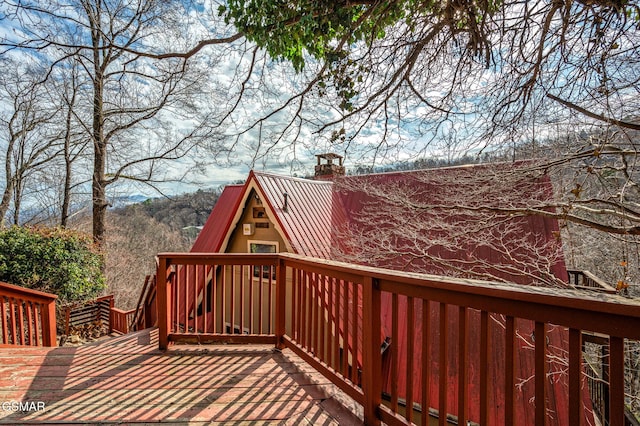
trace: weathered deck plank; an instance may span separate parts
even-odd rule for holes
[[[329,425],[362,423],[356,416],[341,405],[332,397],[333,389],[324,378],[310,378],[306,368],[288,356],[264,345],[176,346],[164,352],[157,350],[156,330],[145,330],[94,344],[75,348],[0,349],[0,424],[46,423],[65,424],[93,422],[112,423],[226,424],[314,424]],[[4,404],[12,401],[43,403],[46,409],[38,411],[15,411]]]

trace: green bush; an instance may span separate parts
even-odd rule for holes
[[[32,228],[15,226],[0,231],[0,280],[17,285],[58,295],[60,302],[82,301],[94,298],[102,292],[105,287],[105,280],[102,270],[103,260],[102,256],[90,237],[84,234],[59,228]]]

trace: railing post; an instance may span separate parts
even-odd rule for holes
[[[41,305],[41,309],[43,309],[43,322],[42,326],[43,340],[43,345],[45,346],[52,347],[57,346],[56,323],[56,317],[55,300],[54,300],[47,303],[45,307]]]
[[[157,313],[159,337],[159,348],[164,351],[168,346],[168,335],[170,327],[169,323],[170,319],[168,301],[169,303],[169,289],[167,283],[167,258],[163,256],[159,256],[156,278],[157,292],[156,296],[157,298]]]
[[[69,335],[70,333],[70,318],[71,308],[70,306],[66,306],[64,310],[65,318],[65,335]]]
[[[363,283],[363,358],[362,385],[364,396],[364,423],[368,425],[380,425],[380,419],[378,413],[378,408],[381,403],[382,383],[381,342],[380,343],[381,323],[381,319],[380,315],[381,307],[381,293],[377,281],[368,276],[364,276]]]
[[[286,332],[286,268],[284,259],[278,258],[278,262],[276,267],[277,271],[276,272],[277,279],[276,286],[276,316],[275,320],[276,344],[277,349],[284,349],[284,336]]]
[[[114,316],[115,318],[114,309],[114,298],[112,297],[110,298],[109,315],[109,333],[110,335],[113,331],[114,327]]]

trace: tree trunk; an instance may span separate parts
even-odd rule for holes
[[[96,11],[96,16],[89,17],[92,25],[93,59],[94,70],[93,83],[94,94],[93,107],[93,122],[92,127],[94,151],[94,163],[92,183],[93,231],[93,239],[96,244],[102,247],[105,237],[105,225],[107,204],[106,197],[106,181],[105,177],[106,157],[106,142],[104,137],[103,106],[104,72],[102,64],[102,51],[100,48],[100,43],[101,33],[97,27],[100,22],[99,11]]]
[[[7,179],[7,186],[4,191],[2,198],[0,202],[0,229],[5,228],[5,217],[7,213],[11,199],[12,194],[13,190],[13,179]]]
[[[61,209],[61,219],[60,224],[64,229],[68,223],[71,192],[72,172],[72,161],[70,149],[71,139],[71,126],[72,110],[75,98],[75,83],[72,88],[73,92],[72,97],[72,101],[67,105],[68,107],[65,123],[64,157],[65,165],[65,173],[63,191],[63,197]]]
[[[21,201],[23,185],[23,181],[20,175],[18,175],[16,181],[14,185],[14,204],[13,225],[19,225]]]
[[[9,141],[5,157],[5,178],[6,186],[2,198],[0,202],[0,229],[5,228],[5,220],[6,216],[10,203],[13,191],[13,186],[15,182],[12,174],[11,163],[11,153],[13,150],[14,145],[14,141],[13,136]]]
[[[68,223],[71,192],[71,177],[72,173],[71,166],[71,160],[69,155],[68,146],[68,141],[65,141],[65,174],[63,192],[63,197],[61,209],[61,216],[60,227],[66,228]]]

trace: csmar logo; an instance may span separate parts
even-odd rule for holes
[[[45,403],[42,401],[6,401],[1,404],[2,411],[22,412],[43,411],[45,410]]]

